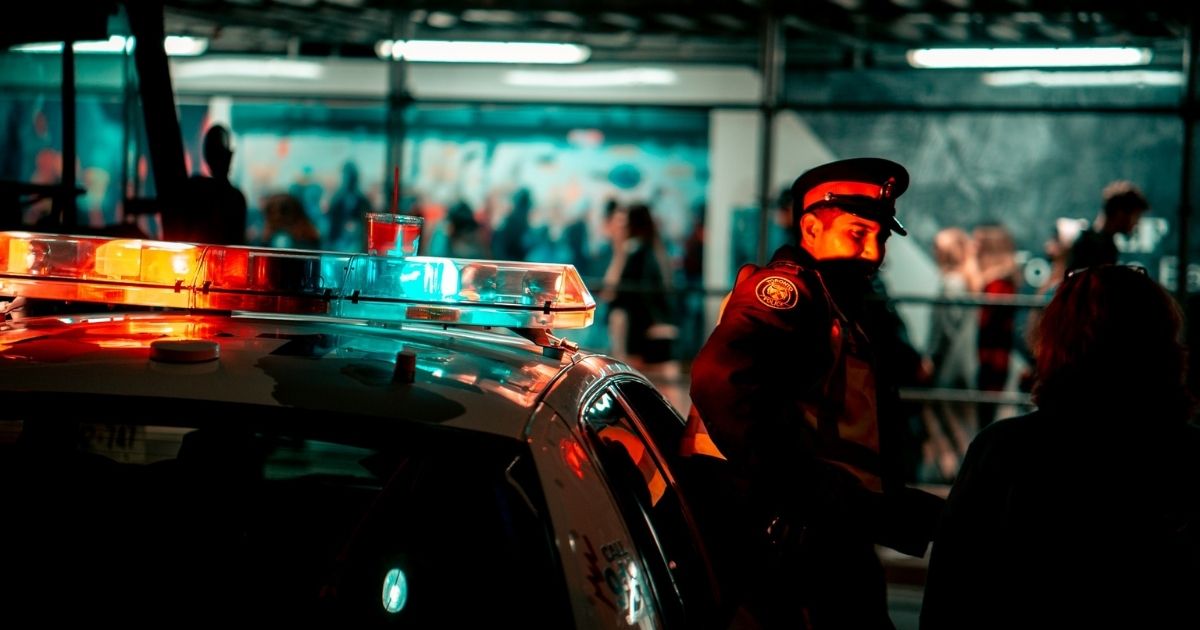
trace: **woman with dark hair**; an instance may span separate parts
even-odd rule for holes
[[[1166,291],[1138,269],[1103,265],[1067,276],[1041,318],[1035,340],[1038,376],[1034,392],[1038,412],[989,425],[972,443],[949,498],[933,548],[921,619],[921,628],[1106,627],[1200,628],[1200,430],[1188,424],[1191,403],[1184,384],[1185,351],[1180,342],[1182,320],[1178,306]]]
[[[307,214],[301,201],[291,194],[275,194],[266,198],[263,204],[263,211],[265,219],[265,227],[263,237],[264,243],[270,247],[300,249],[320,249],[320,236],[314,224]]]
[[[605,279],[616,287],[610,306],[609,324],[614,356],[626,361],[652,378],[667,398],[680,409],[686,409],[686,403],[679,385],[681,370],[675,351],[675,344],[678,334],[673,301],[671,264],[649,205],[636,203],[629,206],[625,214],[623,234],[614,239],[614,257]]]

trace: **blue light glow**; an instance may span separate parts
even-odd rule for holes
[[[407,599],[407,580],[403,571],[398,568],[393,568],[386,574],[383,582],[382,601],[385,611],[392,614],[399,613],[405,606]]]

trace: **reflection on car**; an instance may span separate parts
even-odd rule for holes
[[[418,257],[402,258],[8,232],[0,234],[0,294],[20,305],[0,327],[0,482],[4,626],[29,619],[121,624],[248,623],[344,626],[694,627],[710,623],[719,600],[716,581],[673,456],[684,422],[645,378],[622,363],[578,349],[550,331],[590,324],[594,302],[572,266]]]

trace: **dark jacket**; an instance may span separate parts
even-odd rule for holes
[[[933,547],[921,619],[922,629],[959,628],[1083,627],[1200,628],[1200,429],[1180,423],[1151,427],[1156,415],[1149,410],[1116,413],[1076,408],[1039,412],[990,425],[973,440],[952,491]]]
[[[1067,272],[1085,268],[1109,264],[1117,264],[1119,257],[1119,252],[1115,243],[1114,235],[1089,229],[1082,232],[1073,244],[1068,256]]]
[[[832,299],[816,262],[802,249],[786,246],[777,251],[770,264],[738,280],[716,329],[693,362],[691,395],[695,410],[726,459],[722,464],[739,492],[736,518],[744,522],[741,531],[750,536],[759,535],[778,517],[772,536],[779,536],[781,523],[787,531],[783,549],[794,548],[804,573],[814,577],[797,586],[803,590],[832,581],[823,579],[836,572],[845,578],[840,594],[848,608],[872,610],[886,618],[882,573],[871,547],[875,542],[915,555],[923,555],[940,508],[940,498],[906,489],[899,475],[897,432],[879,425],[877,412],[846,413],[856,402],[874,400],[875,409],[889,407],[876,388],[877,377],[872,345],[856,319],[864,311],[849,293],[832,288],[840,300]]]

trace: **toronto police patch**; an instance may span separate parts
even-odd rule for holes
[[[784,310],[794,308],[798,301],[798,292],[796,286],[788,279],[778,276],[769,276],[758,283],[755,290],[756,295],[760,302],[773,309]]]

